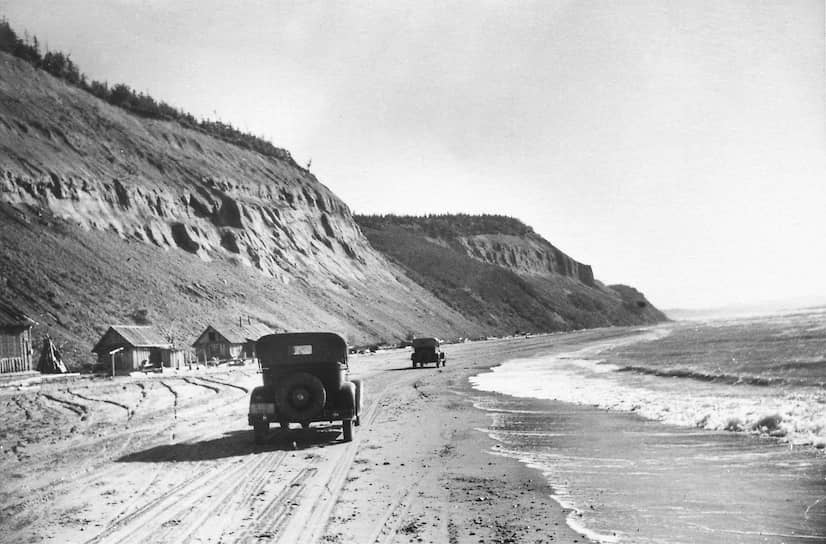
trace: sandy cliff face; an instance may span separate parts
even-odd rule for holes
[[[626,286],[606,286],[595,280],[591,267],[574,260],[537,234],[528,226],[513,218],[493,215],[451,215],[416,217],[390,216],[356,216],[357,220],[373,246],[406,269],[411,277],[450,306],[497,332],[563,330],[604,326],[653,323],[664,320],[665,316],[649,303],[641,292]]]
[[[510,269],[520,274],[543,276],[559,275],[573,278],[588,286],[594,286],[594,276],[591,267],[578,262],[540,237],[531,233],[523,236],[504,234],[484,234],[461,237],[457,239],[469,255],[482,261]]]
[[[294,163],[286,152],[281,160],[267,158],[170,123],[137,119],[4,55],[0,59],[0,92],[11,99],[0,102],[0,140],[4,143],[0,161],[0,190],[6,203],[47,207],[57,216],[88,228],[115,232],[124,239],[137,240],[165,249],[179,248],[208,260],[218,256],[231,258],[286,281],[311,269],[336,277],[376,272],[377,258],[352,221],[348,207],[309,173]]]

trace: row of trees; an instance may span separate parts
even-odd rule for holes
[[[267,156],[292,161],[290,154],[286,150],[276,147],[262,138],[241,131],[227,123],[205,119],[199,120],[192,115],[165,102],[156,100],[148,94],[136,91],[125,84],[119,83],[111,87],[107,83],[89,79],[79,69],[69,56],[60,52],[49,51],[41,53],[40,45],[36,37],[30,38],[27,34],[20,38],[4,17],[0,22],[0,50],[15,56],[42,70],[75,86],[115,106],[142,117],[176,122],[185,127],[196,130],[246,149],[252,150]]]
[[[429,236],[437,238],[448,238],[486,234],[502,234],[522,236],[533,232],[532,228],[526,225],[517,219],[507,216],[492,214],[430,214],[422,216],[384,214],[382,215],[356,215],[355,219],[360,226],[370,228],[381,229],[387,226],[414,227],[421,230]]]

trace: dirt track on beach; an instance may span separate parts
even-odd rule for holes
[[[308,430],[272,431],[267,444],[254,446],[246,418],[248,391],[261,381],[253,367],[238,367],[205,373],[55,382],[27,388],[0,388],[0,406],[5,416],[0,434],[0,542],[380,542],[574,542],[584,540],[565,526],[565,512],[549,498],[550,491],[539,474],[511,459],[493,454],[495,446],[483,431],[488,416],[473,407],[467,377],[508,358],[551,352],[629,333],[612,329],[598,331],[447,346],[448,365],[444,368],[411,369],[406,349],[351,358],[352,375],[363,378],[367,389],[362,424],[351,443],[341,443],[340,426],[319,426]]]

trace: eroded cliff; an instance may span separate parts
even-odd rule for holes
[[[3,222],[3,257],[0,278],[4,298],[18,304],[39,323],[38,328],[74,345],[79,358],[107,324],[130,322],[139,309],[155,323],[177,329],[183,345],[207,323],[251,316],[280,329],[333,329],[346,334],[353,343],[393,341],[422,328],[446,336],[465,335],[482,329],[452,310],[410,280],[371,247],[354,222],[348,206],[285,152],[271,157],[240,148],[175,123],[137,118],[14,58],[0,53],[0,218]]]
[[[285,281],[305,268],[346,276],[375,266],[377,259],[354,225],[347,206],[286,154],[279,161],[233,146],[172,123],[135,118],[10,57],[0,55],[0,91],[6,99],[0,105],[0,128],[4,144],[0,162],[0,183],[5,202],[47,207],[57,216],[90,229],[114,231],[123,238],[143,241],[165,249],[177,247],[207,260],[221,253]]]
[[[534,232],[532,228],[513,218],[494,215],[473,216],[461,215],[403,216],[355,216],[372,245],[407,270],[410,276],[453,308],[500,332],[562,330],[602,326],[653,323],[667,319],[638,290],[624,286],[606,287],[595,279],[591,267],[575,260]]]
[[[594,286],[594,277],[591,267],[578,262],[540,237],[534,234],[520,236],[505,234],[491,233],[460,237],[456,240],[470,256],[486,262],[507,268],[521,274],[543,276],[558,275],[573,278],[588,286]]]

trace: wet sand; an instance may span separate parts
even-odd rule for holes
[[[578,512],[570,517],[571,525],[599,541],[644,543],[789,543],[826,542],[826,458],[809,448],[792,449],[773,440],[738,433],[697,430],[661,424],[627,414],[551,401],[520,402],[498,401],[491,433],[502,441],[501,451],[541,470],[555,488],[554,493],[562,504],[579,505]]]

